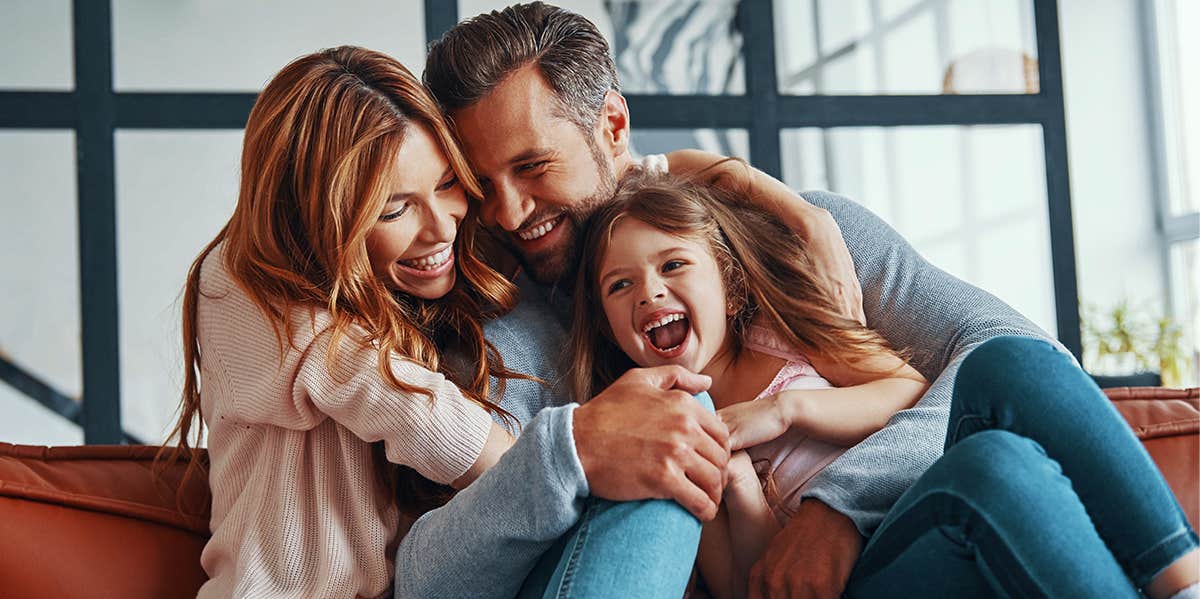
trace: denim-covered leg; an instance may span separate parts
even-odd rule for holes
[[[578,524],[545,555],[524,583],[519,598],[594,599],[615,597],[678,598],[684,594],[696,558],[702,524],[685,509],[673,500],[650,500],[617,502],[591,497]],[[711,412],[715,408],[706,392],[696,396]]]
[[[1154,462],[1117,411],[1090,378],[1072,360],[1042,340],[1017,337],[1002,337],[987,341],[967,356],[957,374],[946,443],[949,448],[981,430],[1002,429],[1036,441],[1062,468],[1099,532],[1120,564],[1139,587],[1144,587],[1157,573],[1197,546],[1197,537]]]
[[[1007,431],[981,431],[953,446],[901,497],[869,541],[850,578],[846,594],[851,597],[975,597],[998,596],[1071,598],[1075,597],[1138,598],[1138,592],[1097,533],[1072,486],[1037,443]]]

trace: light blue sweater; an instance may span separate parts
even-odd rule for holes
[[[826,192],[805,192],[803,198],[830,211],[842,230],[862,285],[867,322],[894,345],[912,350],[912,365],[933,383],[918,404],[895,415],[885,428],[849,450],[818,474],[804,496],[817,498],[853,520],[863,534],[870,536],[897,498],[942,454],[954,375],[963,357],[975,346],[997,335],[1023,335],[1049,339],[1047,334],[997,298],[932,266],[883,220],[847,198]],[[401,542],[396,559],[396,597],[513,597],[540,556],[577,521],[588,486],[575,450],[572,429],[574,404],[566,404],[563,396],[534,382],[510,381],[501,405],[524,425],[517,442],[494,467],[445,505],[422,516]],[[548,290],[524,281],[520,305],[513,312],[487,325],[486,331],[510,369],[555,380],[566,343],[565,299]]]

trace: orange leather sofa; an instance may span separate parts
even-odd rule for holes
[[[155,475],[151,467],[157,447],[139,446],[40,447],[0,444],[0,597],[111,597],[124,599],[194,597],[205,576],[198,559],[208,536],[209,494],[204,477],[194,478],[177,494],[182,465]],[[1200,521],[1200,389],[1124,388],[1106,391],[1164,473],[1194,528]],[[177,507],[177,499],[182,499],[183,513]]]

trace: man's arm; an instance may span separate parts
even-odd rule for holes
[[[897,233],[870,211],[841,196],[820,191],[802,194],[808,201],[829,211],[840,225],[861,283],[867,325],[881,333],[894,347],[911,351],[911,364],[933,383],[916,405],[894,415],[883,429],[856,445],[820,472],[805,490],[798,513],[775,538],[764,557],[751,572],[751,596],[840,597],[863,544],[897,500],[943,452],[954,376],[963,358],[978,344],[999,335],[1022,335],[1052,340],[1046,333],[997,298],[932,266]]]
[[[1044,331],[994,296],[952,276],[927,262],[888,224],[868,210],[842,196],[820,191],[802,194],[812,204],[827,209],[838,222],[852,256],[863,292],[863,305],[868,325],[883,335],[895,348],[911,350],[910,363],[933,383],[914,407],[898,412],[883,429],[847,451],[815,477],[803,496],[818,499],[850,519],[868,537],[902,493],[942,454],[955,372],[961,359],[977,345],[999,335],[1024,335],[1052,340]]]
[[[581,513],[583,498],[589,494],[615,500],[659,498],[674,499],[699,518],[709,520],[715,515],[723,484],[722,473],[729,455],[727,433],[721,421],[691,396],[707,389],[710,379],[675,366],[631,370],[584,406],[571,405],[542,409],[500,461],[445,505],[420,517],[401,541],[396,558],[395,596],[400,597],[513,597],[542,554],[575,524]]]

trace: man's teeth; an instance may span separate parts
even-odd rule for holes
[[[683,319],[684,315],[681,313],[675,313],[664,316],[657,320],[647,323],[643,328],[642,332],[646,333],[655,328]]]
[[[558,219],[553,219],[542,224],[517,234],[522,240],[529,241],[542,237],[554,228],[558,224]]]
[[[431,270],[440,266],[448,260],[452,252],[452,246],[448,246],[447,248],[435,254],[414,260],[402,260],[401,263],[407,266],[421,270]]]

